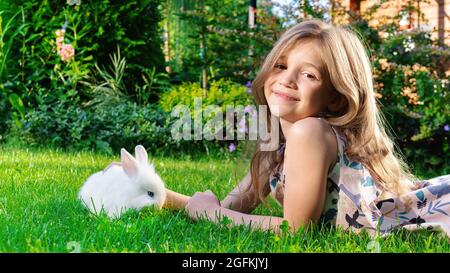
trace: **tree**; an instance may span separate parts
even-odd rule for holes
[[[271,1],[259,1],[260,5],[258,9],[258,20],[262,22],[250,30],[248,23],[249,9],[248,0],[241,0],[237,1],[225,0],[218,5],[218,1],[208,0],[194,2],[171,0],[172,10],[169,20],[171,24],[169,28],[171,58],[169,64],[172,70],[172,76],[175,82],[188,81],[195,81],[207,83],[208,79],[231,78],[237,82],[245,83],[253,78],[260,66],[262,60],[268,52],[281,31],[281,26],[278,19],[273,15],[272,10],[273,5]]]

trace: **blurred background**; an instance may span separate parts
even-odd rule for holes
[[[354,1],[224,0],[150,0],[134,1],[104,0],[93,1],[83,0],[0,0],[0,145],[44,146],[81,150],[86,149],[113,154],[123,147],[131,150],[138,142],[156,154],[191,154],[233,157],[250,154],[244,141],[175,141],[171,136],[170,127],[176,121],[170,114],[176,104],[193,105],[193,97],[203,97],[203,109],[209,105],[254,105],[250,90],[251,84],[266,55],[282,32],[290,26],[307,19],[317,18],[339,25],[348,25],[357,31],[366,44],[373,66],[376,94],[379,104],[389,123],[391,132],[409,163],[415,168],[435,174],[449,174],[450,102],[449,98],[450,76],[450,0],[409,1],[403,0]],[[203,117],[203,125],[208,121],[208,117]]]

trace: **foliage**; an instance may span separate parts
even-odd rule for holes
[[[194,108],[194,98],[202,98],[202,107],[203,111],[208,105],[216,105],[220,107],[225,111],[227,105],[242,105],[244,106],[253,104],[252,98],[248,93],[246,87],[225,79],[221,79],[212,82],[207,94],[206,97],[203,97],[203,91],[198,83],[185,83],[178,86],[174,86],[172,90],[163,94],[160,99],[159,103],[165,112],[171,112],[174,107],[178,105],[187,105],[192,111]]]
[[[249,96],[249,88],[225,79],[221,79],[217,81],[212,81],[209,89],[205,96],[203,96],[203,90],[198,83],[184,83],[163,94],[160,99],[159,104],[164,111],[171,114],[171,125],[178,121],[181,117],[173,116],[173,111],[176,106],[186,106],[189,110],[190,118],[193,124],[197,120],[201,120],[202,130],[203,134],[209,133],[214,134],[218,132],[212,128],[217,128],[215,122],[219,122],[216,110],[220,110],[223,118],[222,134],[226,129],[230,129],[236,132],[240,131],[245,134],[245,138],[247,138],[249,119],[254,112],[248,108],[254,106],[253,97]],[[237,140],[226,140],[214,139],[214,141],[206,140],[195,141],[189,140],[181,140],[177,142],[178,147],[187,146],[191,143],[191,149],[197,148],[205,149],[208,154],[210,149],[213,149],[220,153],[227,151],[232,152],[236,149],[237,144]],[[231,123],[227,123],[227,106],[233,107],[234,113],[232,113],[233,119]],[[237,114],[240,106],[240,111],[247,113],[243,118]],[[197,100],[201,101],[201,107],[195,104]],[[197,110],[201,110],[202,114],[200,118]],[[212,108],[216,108],[211,112],[207,113]]]
[[[24,14],[22,20],[25,25],[15,41],[13,55],[18,56],[19,62],[8,73],[7,85],[10,90],[18,95],[24,101],[25,107],[33,107],[41,103],[41,98],[48,95],[58,98],[66,95],[79,97],[82,101],[85,95],[79,82],[88,80],[96,63],[101,67],[109,62],[108,55],[114,52],[118,46],[122,49],[122,54],[128,61],[128,66],[124,76],[124,86],[130,97],[134,99],[136,86],[146,84],[142,76],[153,67],[161,69],[163,63],[158,23],[161,18],[157,10],[160,0],[130,1],[125,2],[119,1],[82,1],[78,4],[68,4],[64,1],[19,1],[15,4],[22,7]],[[56,31],[65,31],[61,43],[74,48],[74,57],[68,60],[62,59],[57,50],[58,38]],[[49,90],[57,92],[47,95]],[[150,99],[156,100],[154,96]]]
[[[110,55],[112,65],[109,69],[101,69],[96,63],[95,66],[96,72],[93,80],[81,82],[87,87],[85,92],[87,97],[83,104],[86,106],[92,106],[96,104],[104,104],[117,103],[127,98],[125,82],[125,73],[127,66],[127,60],[121,56],[120,48],[117,49],[117,54]],[[169,88],[169,86],[167,75],[163,73],[156,73],[155,67],[150,70],[146,69],[143,71],[142,78],[145,83],[141,86],[136,85],[136,100],[140,106],[151,102],[151,95],[158,95],[162,91]]]
[[[86,93],[93,97],[93,98],[85,103],[86,106],[92,106],[97,104],[106,105],[111,104],[115,104],[119,103],[126,98],[125,91],[125,85],[123,80],[126,64],[126,59],[120,56],[120,50],[118,47],[118,52],[111,57],[112,67],[109,71],[100,69],[96,63],[95,67],[97,73],[101,79],[95,83],[87,82],[82,82],[89,87]]]
[[[165,20],[169,20],[169,31],[171,55],[170,66],[174,72],[172,76],[176,82],[187,82],[200,81],[201,69],[203,65],[207,66],[208,77],[211,79],[232,78],[234,82],[244,83],[254,78],[264,56],[270,49],[277,34],[281,31],[281,27],[275,23],[278,19],[273,14],[269,6],[262,6],[258,7],[257,27],[251,31],[248,26],[248,1],[241,0],[237,1],[222,1],[219,6],[215,0],[193,1],[175,1],[171,1],[170,10]],[[205,36],[206,45],[202,52],[199,42]]]
[[[3,97],[8,99],[10,104],[11,108],[15,110],[11,115],[15,123],[20,126],[19,118],[23,116],[25,111],[22,100],[16,93],[8,91],[8,83],[5,83],[8,76],[9,65],[14,64],[14,60],[10,57],[13,46],[14,39],[18,36],[26,25],[24,24],[17,23],[15,19],[21,13],[20,11],[12,15],[11,18],[5,17],[8,18],[5,24],[3,24],[4,12],[0,10],[0,99]],[[9,115],[0,115],[0,127],[4,127]],[[2,109],[6,109],[5,101],[3,102]]]
[[[9,118],[8,116],[10,111],[8,110],[10,109],[6,103],[6,99],[5,99],[3,94],[0,91],[0,142],[2,142],[2,140],[6,131],[6,120],[10,119]]]
[[[100,104],[89,107],[81,107],[74,104],[69,100],[65,101],[57,101],[47,104],[42,104],[28,112],[23,121],[23,125],[21,129],[13,125],[8,134],[9,139],[14,138],[33,146],[46,146],[82,150],[91,149],[111,154],[119,152],[120,148],[132,149],[136,144],[142,144],[150,151],[157,154],[171,155],[176,154],[187,154],[192,155],[208,153],[229,158],[228,146],[224,143],[209,141],[201,141],[174,140],[171,134],[171,127],[174,121],[170,116],[157,105],[148,105],[140,106],[133,102],[123,101],[118,103]]]
[[[69,101],[56,101],[48,105],[42,104],[27,113],[24,120],[23,129],[17,134],[28,143],[43,145],[51,145],[64,148],[71,147],[79,149],[95,149],[110,152],[116,152],[123,147],[129,148],[139,142],[151,150],[159,149],[170,144],[170,132],[165,124],[167,119],[165,113],[154,106],[139,106],[134,102],[123,101],[117,104],[108,104],[101,107],[83,108],[73,104]]]
[[[432,70],[417,63],[411,66],[388,61],[384,58],[376,60],[375,64],[374,75],[376,82],[376,86],[382,109],[396,136],[396,141],[400,144],[408,158],[415,161],[423,160],[424,164],[434,168],[448,164],[450,150],[448,144],[448,128],[450,112],[450,95],[448,91],[450,88],[449,79],[442,79],[437,76],[437,70]]]

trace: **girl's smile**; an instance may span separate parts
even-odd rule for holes
[[[274,90],[272,91],[276,96],[278,98],[282,101],[291,102],[296,102],[301,100],[297,98],[297,96],[289,94],[290,93],[280,91],[278,90]]]

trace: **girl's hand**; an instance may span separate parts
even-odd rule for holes
[[[220,208],[220,202],[216,196],[209,190],[203,192],[197,192],[190,198],[185,207],[185,209],[188,214],[192,219],[197,220],[202,216],[206,216],[207,218],[214,219],[216,210],[217,212]]]

